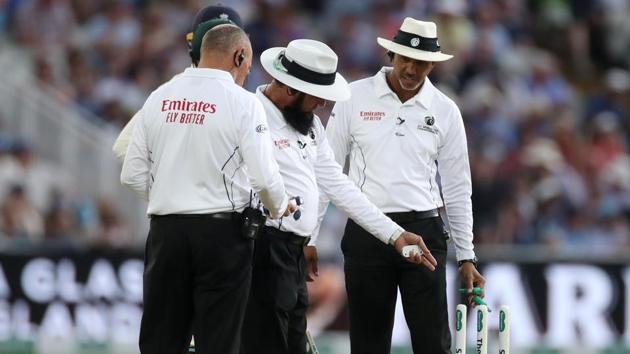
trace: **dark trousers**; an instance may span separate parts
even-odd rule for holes
[[[308,304],[305,271],[306,266],[303,251],[304,242],[305,238],[277,230],[273,228],[266,228],[255,242],[254,265],[251,289],[244,322],[241,350],[241,354],[304,354],[306,350],[306,311]]]
[[[206,215],[180,215],[154,216],[151,220],[145,252],[144,289],[144,309],[141,325],[139,345],[142,354],[182,354],[187,352],[192,333],[195,337],[196,353],[238,354],[239,350],[241,329],[251,278],[251,266],[253,243],[240,235],[241,217],[236,213],[230,218],[219,219]]]
[[[345,262],[344,267],[349,310],[351,350],[352,354],[390,354],[397,290],[400,289],[405,317],[410,331],[413,350],[415,354],[427,354],[450,353],[451,338],[448,323],[445,266],[447,245],[444,225],[439,217],[416,220],[397,220],[391,217],[407,230],[422,236],[426,244],[438,262],[438,266],[433,273],[424,267],[407,262],[391,245],[387,245],[378,240],[352,221],[348,221],[341,245]]]

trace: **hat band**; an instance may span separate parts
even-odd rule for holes
[[[281,63],[289,74],[299,79],[313,84],[324,85],[330,85],[334,84],[336,76],[335,72],[329,74],[325,74],[313,71],[304,67],[297,63],[286,58],[285,54],[281,54]]]
[[[420,50],[432,52],[440,52],[440,47],[438,44],[438,38],[430,38],[424,37],[411,33],[399,30],[397,34],[394,37],[393,42],[401,45]]]

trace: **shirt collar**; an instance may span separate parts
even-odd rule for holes
[[[386,74],[392,70],[392,67],[383,67],[374,77],[374,81],[375,91],[378,98],[382,97],[389,94],[393,95],[395,98],[395,93],[391,89],[388,84],[386,78]],[[429,109],[431,104],[435,88],[428,77],[426,77],[421,89],[411,100],[421,104],[424,108]]]
[[[257,97],[263,105],[265,112],[267,116],[268,123],[273,125],[281,129],[287,125],[286,121],[283,116],[281,111],[278,108],[263,92],[264,88],[268,85],[262,85],[257,87],[256,92]],[[273,112],[273,114],[269,114],[266,112]]]
[[[220,70],[219,69],[205,68],[190,67],[185,69],[183,75],[188,76],[214,78],[227,81],[234,82],[234,79],[231,74],[226,71]]]

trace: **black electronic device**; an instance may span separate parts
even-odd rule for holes
[[[247,239],[255,240],[265,225],[266,219],[265,215],[258,209],[250,207],[246,207],[242,213],[243,221],[241,229],[243,237]]]

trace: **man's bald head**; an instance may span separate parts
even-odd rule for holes
[[[242,86],[249,72],[252,60],[252,50],[250,41],[246,33],[240,27],[230,24],[222,24],[214,27],[204,34],[201,45],[201,57],[199,67],[213,68],[223,70],[231,73],[236,83]]]
[[[223,24],[215,27],[206,32],[203,37],[201,46],[202,56],[204,55],[204,52],[214,52],[224,54],[233,52],[236,49],[250,46],[250,42],[248,36],[242,29],[235,25],[227,24]]]

